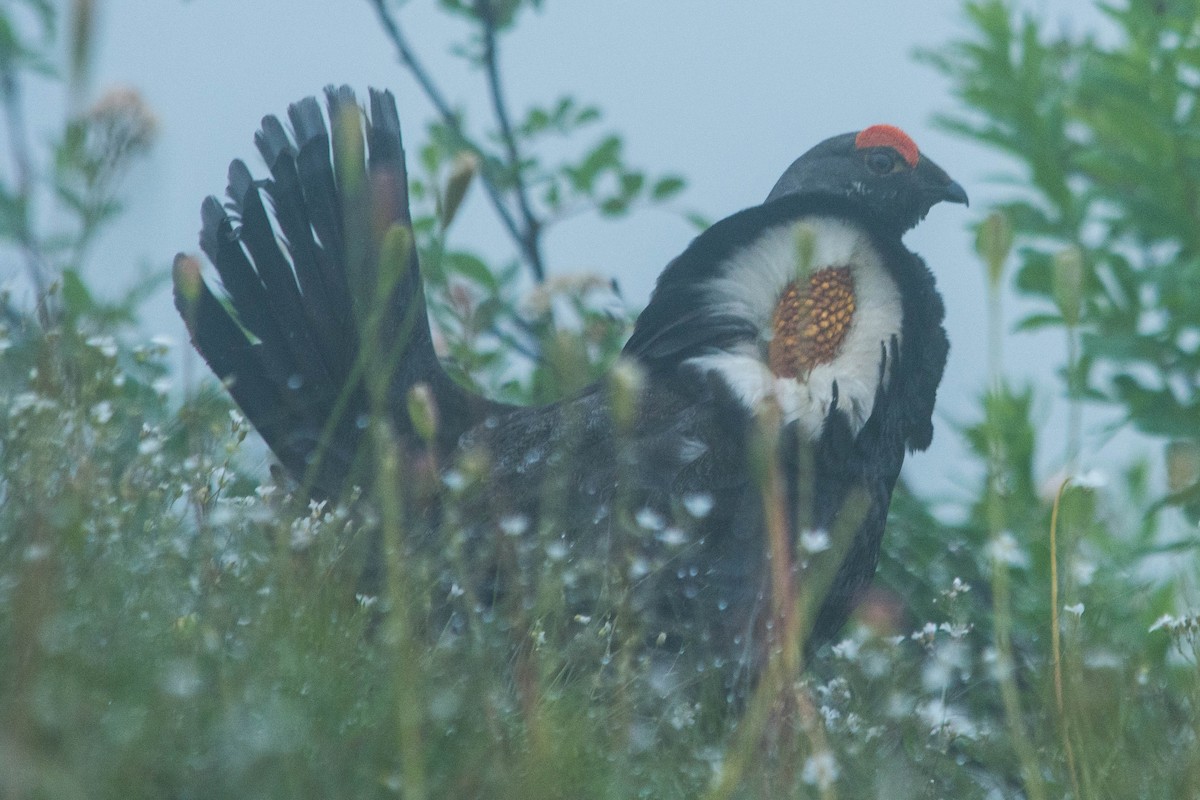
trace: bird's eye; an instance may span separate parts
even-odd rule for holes
[[[895,160],[893,156],[885,150],[874,150],[868,154],[866,161],[868,168],[873,172],[881,175],[890,173],[894,170],[895,164]]]

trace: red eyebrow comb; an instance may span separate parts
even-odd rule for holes
[[[881,124],[868,127],[859,132],[855,139],[855,147],[859,149],[882,146],[890,147],[897,151],[910,167],[915,167],[920,157],[918,148],[914,141],[900,128],[890,125]]]

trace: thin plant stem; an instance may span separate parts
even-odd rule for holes
[[[1027,795],[1031,800],[1046,800],[1046,792],[1037,761],[1036,753],[1024,730],[1019,694],[1014,675],[1015,667],[1011,639],[1012,614],[1011,610],[1009,578],[1007,566],[1000,557],[993,557],[993,612],[995,619],[995,643],[1002,701],[1014,749],[1020,764]]]
[[[10,149],[13,159],[16,178],[15,194],[23,206],[23,210],[17,236],[29,278],[36,294],[36,305],[39,322],[48,329],[54,317],[49,298],[50,280],[50,269],[30,224],[29,216],[34,206],[34,177],[20,85],[15,65],[7,64],[0,67],[0,103],[3,107]]]
[[[999,390],[1003,369],[1003,334],[1002,330],[1003,318],[1002,292],[998,286],[989,282],[988,301],[988,377],[990,390],[994,392]]]
[[[1077,469],[1082,444],[1082,411],[1081,388],[1078,384],[1078,368],[1079,352],[1078,331],[1074,326],[1067,326],[1067,364],[1068,416],[1066,466],[1069,474]]]
[[[498,65],[497,28],[491,0],[477,0],[477,12],[482,22],[484,46],[483,58],[493,110],[497,120],[504,145],[513,183],[513,190],[523,223],[521,244],[536,280],[544,281],[545,273],[540,245],[541,223],[534,215],[521,169],[522,159],[505,100]]]
[[[1082,797],[1073,746],[1070,736],[1068,719],[1065,710],[1059,606],[1059,583],[1058,578],[1057,535],[1060,509],[1062,498],[1071,481],[1069,477],[1062,481],[1055,495],[1052,510],[1050,529],[1050,588],[1051,640],[1055,697],[1059,726],[1075,798]]]
[[[441,120],[460,142],[480,159],[480,178],[491,203],[506,230],[529,265],[537,281],[542,282],[545,278],[540,253],[540,223],[531,229],[523,228],[506,204],[491,159],[466,135],[460,119],[417,56],[404,34],[395,15],[387,8],[385,0],[368,0],[376,12],[381,24],[396,50],[401,62],[411,73],[423,92],[434,106]],[[504,173],[518,174],[520,163],[505,163]],[[498,93],[498,82],[493,89],[493,97],[503,101]],[[530,250],[529,241],[538,243]]]

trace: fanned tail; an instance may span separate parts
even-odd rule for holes
[[[267,116],[254,140],[271,176],[257,181],[239,159],[230,164],[226,207],[212,196],[202,203],[201,248],[216,268],[224,292],[214,293],[202,276],[197,260],[177,255],[174,269],[176,306],[186,322],[194,344],[284,466],[315,493],[335,496],[357,473],[372,397],[382,400],[392,424],[411,452],[424,446],[407,413],[407,393],[420,382],[429,386],[439,415],[435,449],[448,454],[462,433],[500,407],[457,386],[441,367],[433,347],[417,256],[412,244],[407,175],[396,104],[391,93],[371,90],[369,114],[363,112],[348,86],[325,90],[329,125],[316,98],[309,97],[289,107],[290,134],[277,117]],[[400,250],[388,250],[387,241],[404,243]]]

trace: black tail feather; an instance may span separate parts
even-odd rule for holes
[[[201,248],[217,268],[228,305],[205,285],[196,262],[182,255],[176,262],[176,303],[199,350],[289,472],[321,494],[337,494],[350,478],[363,441],[362,421],[370,410],[364,375],[382,368],[391,374],[386,388],[391,422],[413,451],[421,446],[406,412],[406,395],[417,382],[430,385],[439,413],[438,450],[452,449],[462,432],[501,407],[458,387],[444,372],[434,352],[415,248],[402,274],[379,281],[379,244],[392,225],[411,227],[406,170],[397,109],[391,93],[371,91],[369,116],[358,105],[349,87],[326,89],[329,125],[315,97],[288,107],[292,136],[275,116],[265,118],[254,142],[271,172],[268,180],[256,181],[242,161],[234,161],[229,171],[229,211],[211,196],[202,204]],[[371,341],[363,340],[367,316],[379,323]],[[377,363],[393,355],[395,362]]]

